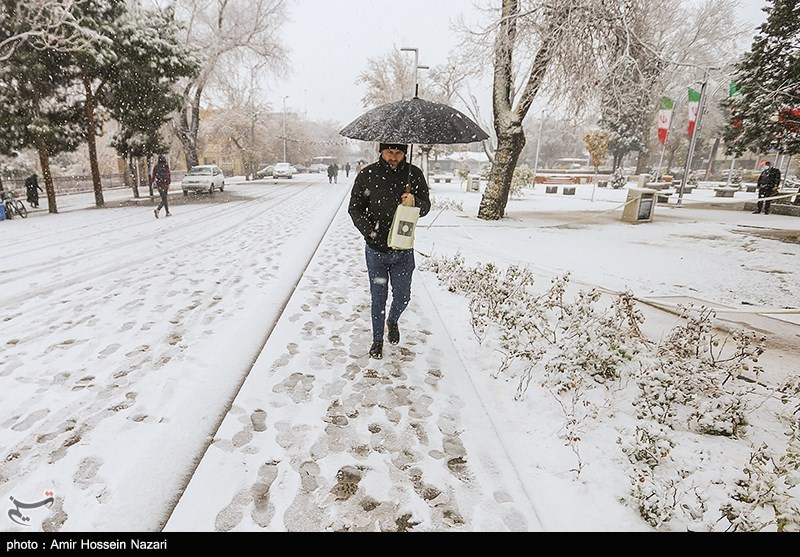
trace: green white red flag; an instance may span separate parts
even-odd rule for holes
[[[688,91],[688,99],[689,121],[688,133],[689,137],[693,136],[698,114],[700,101],[701,96],[699,92],[689,88]]]
[[[673,108],[674,108],[674,101],[666,97],[662,97],[657,117],[658,119],[658,138],[661,143],[665,145],[670,126]]]

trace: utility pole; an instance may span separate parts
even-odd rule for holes
[[[283,162],[287,162],[287,150],[286,145],[287,139],[286,116],[286,100],[289,96],[287,95],[283,97]]]

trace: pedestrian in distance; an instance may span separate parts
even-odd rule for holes
[[[329,183],[333,183],[334,179],[334,167],[333,163],[332,163],[328,165],[327,170],[327,174],[329,179]]]
[[[390,344],[398,344],[400,340],[399,319],[411,299],[411,286],[415,262],[413,249],[394,249],[387,246],[396,207],[401,203],[419,208],[421,218],[430,212],[431,205],[428,185],[420,168],[405,161],[408,145],[381,143],[379,147],[380,155],[378,161],[364,167],[355,177],[349,201],[349,213],[355,226],[364,238],[371,302],[372,345],[369,350],[370,357],[380,359],[383,355],[384,330],[388,329],[387,337]],[[390,286],[392,298],[388,316],[386,310]],[[410,185],[410,192],[406,193],[406,185]]]
[[[763,214],[769,214],[770,210],[771,200],[766,200],[762,201],[763,198],[770,198],[777,194],[781,178],[781,174],[779,169],[771,166],[770,162],[766,160],[764,169],[757,180],[758,198],[757,207],[753,214],[760,214],[763,206]]]
[[[346,175],[346,178],[349,177],[349,173],[351,169],[351,166],[349,162],[347,162],[344,167]]]
[[[338,183],[338,179],[339,167],[338,163],[334,162],[333,165],[333,179],[334,183]]]
[[[154,209],[155,218],[159,218],[159,214],[162,207],[165,209],[167,217],[171,216],[168,204],[168,194],[171,178],[170,168],[164,155],[159,155],[157,163],[153,169],[152,176],[152,180],[153,186],[157,188],[161,200],[157,208]]]
[[[38,178],[36,174],[31,174],[25,181],[26,194],[28,203],[34,208],[38,208],[39,204],[39,192],[44,190],[38,185]]]

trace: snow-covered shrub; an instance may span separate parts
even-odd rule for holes
[[[611,177],[609,184],[610,188],[619,189],[624,187],[627,183],[627,179],[621,167],[618,167],[614,172]]]
[[[514,170],[509,192],[511,197],[519,197],[524,189],[532,187],[534,184],[534,180],[535,176],[533,170],[526,164],[522,164],[517,166]]]
[[[440,210],[447,210],[454,211],[463,212],[463,203],[459,201],[448,199],[441,200],[441,199],[435,197],[431,197],[431,211]]]
[[[800,531],[800,508],[798,504],[797,494],[792,492],[797,490],[798,455],[797,429],[795,428],[787,454],[777,460],[766,445],[762,445],[751,454],[750,459],[743,469],[743,477],[736,481],[736,485],[729,502],[721,506],[722,518],[728,522],[727,531],[761,531],[771,526],[778,531]]]
[[[696,309],[690,306],[679,308],[685,323],[672,329],[665,340],[650,357],[641,359],[642,367],[638,382],[641,395],[635,403],[639,417],[653,419],[660,423],[673,426],[684,420],[702,433],[731,436],[739,436],[745,431],[747,409],[744,396],[748,390],[739,382],[731,381],[745,371],[761,372],[756,363],[763,352],[765,340],[750,332],[735,331],[721,341],[713,329],[714,310],[704,308]],[[727,348],[729,338],[735,342],[735,347]],[[679,406],[684,410],[684,415],[678,415]]]
[[[476,337],[486,348],[499,353],[497,373],[520,378],[514,398],[520,400],[532,384],[546,390],[558,405],[565,419],[559,436],[576,455],[578,475],[585,465],[579,448],[591,434],[594,424],[605,412],[624,412],[632,403],[636,419],[635,432],[622,434],[618,442],[631,465],[631,491],[623,497],[634,504],[643,518],[655,528],[711,530],[721,526],[731,530],[758,530],[770,527],[786,531],[800,529],[800,449],[798,415],[800,411],[800,379],[792,378],[776,388],[757,380],[762,370],[757,360],[764,351],[765,339],[751,332],[735,331],[721,335],[713,325],[714,310],[679,307],[681,321],[657,344],[641,335],[642,316],[631,293],[618,294],[610,306],[600,304],[601,296],[594,290],[569,294],[570,274],[554,278],[545,293],[534,290],[534,275],[528,268],[511,266],[504,270],[490,262],[468,267],[460,256],[426,261],[421,267],[434,271],[450,291],[466,296]],[[744,439],[748,415],[763,408],[758,398],[783,402],[785,411],[777,417],[792,423],[789,445],[781,459],[755,455],[745,468],[745,477],[736,483],[728,502],[718,507],[723,517],[708,517],[708,483],[694,483],[696,463],[675,462],[672,457],[678,442],[672,430],[689,429],[692,436],[713,435]]]

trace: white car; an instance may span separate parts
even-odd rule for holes
[[[292,179],[294,174],[296,173],[296,169],[289,163],[282,162],[280,163],[276,163],[273,169],[272,173],[272,177],[275,178],[283,177],[287,178]]]
[[[213,193],[217,189],[222,192],[225,186],[223,170],[215,165],[198,165],[192,167],[182,180],[182,189],[185,196],[188,195],[189,191]]]

